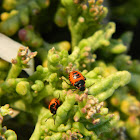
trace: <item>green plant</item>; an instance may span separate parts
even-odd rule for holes
[[[24,124],[29,121],[27,117],[29,113],[35,128],[29,140],[76,139],[90,139],[94,140],[103,139],[133,139],[138,140],[139,128],[138,120],[140,109],[140,104],[139,100],[140,96],[139,84],[140,68],[139,61],[131,59],[126,53],[132,37],[132,33],[128,32],[124,34],[118,39],[113,39],[112,35],[115,31],[115,23],[109,22],[106,24],[100,23],[107,14],[107,8],[102,5],[103,1],[101,0],[61,0],[60,2],[52,1],[45,6],[46,2],[45,0],[32,0],[27,2],[28,7],[27,10],[37,11],[39,3],[44,3],[40,7],[40,12],[48,12],[52,7],[55,2],[58,4],[57,10],[51,11],[54,12],[53,19],[48,19],[51,23],[54,19],[55,24],[60,28],[68,27],[71,35],[71,44],[67,41],[63,41],[51,43],[47,42],[42,36],[41,32],[37,32],[37,14],[31,14],[31,18],[30,22],[33,25],[28,25],[29,23],[23,24],[15,29],[11,23],[20,23],[19,17],[21,17],[21,9],[18,7],[25,7],[25,3],[21,0],[18,2],[13,0],[9,5],[10,8],[6,9],[4,5],[8,0],[3,1],[3,8],[10,11],[16,9],[16,16],[10,15],[2,20],[0,24],[0,32],[1,32],[9,36],[15,35],[24,45],[29,46],[32,51],[37,51],[28,54],[28,48],[21,47],[15,59],[13,58],[10,70],[8,71],[9,65],[6,61],[0,60],[0,72],[4,74],[0,80],[0,89],[1,105],[8,104],[14,109],[19,111],[17,122],[19,125]],[[86,90],[84,91],[75,90],[74,93],[72,90],[74,87],[67,84],[62,78],[69,82],[68,77],[70,71],[78,69],[86,78]],[[42,65],[38,65],[35,72],[26,78],[20,74],[22,69],[30,67],[28,65],[29,60],[36,56],[41,62]],[[52,98],[59,98],[61,104],[53,118],[48,106]],[[13,131],[7,136],[15,137],[11,140],[17,139],[16,135]],[[2,127],[1,128],[2,139],[7,138],[6,137]],[[6,106],[2,106],[0,111],[1,115],[3,111],[2,109]],[[25,14],[24,18],[30,15],[26,13]],[[11,33],[9,29],[13,30]],[[26,137],[22,139],[27,139]]]

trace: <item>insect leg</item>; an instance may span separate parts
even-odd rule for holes
[[[68,85],[72,85],[70,84],[66,81],[66,80],[61,77],[60,79],[65,81]]]

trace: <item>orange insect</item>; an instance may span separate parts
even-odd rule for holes
[[[71,84],[81,91],[84,91],[85,89],[85,82],[86,78],[79,72],[77,71],[73,71],[69,73],[69,80]]]
[[[50,107],[48,107],[51,112],[52,114],[54,114],[48,118],[47,118],[46,122],[50,117],[52,117],[54,119],[53,116],[55,115],[57,110],[60,105],[60,101],[58,99],[60,98],[56,99],[58,98],[54,98],[50,101],[49,106]],[[55,120],[54,120],[54,124],[55,124]]]
[[[55,98],[53,99],[52,99],[49,105],[49,107],[48,107],[52,114],[55,115],[57,110],[60,105],[60,101],[56,98]]]
[[[71,84],[68,83],[67,82],[65,79],[61,79],[63,80],[69,85],[73,84],[72,85],[74,86],[81,91],[84,91],[85,89],[85,82],[86,78],[78,71],[73,71],[69,73],[69,80]],[[93,84],[88,87],[88,88],[92,86],[94,83]]]

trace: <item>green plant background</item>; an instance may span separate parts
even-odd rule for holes
[[[58,140],[65,139],[70,140],[74,139],[97,140],[138,140],[140,127],[139,119],[140,113],[140,65],[139,60],[132,59],[128,52],[131,54],[131,44],[133,37],[133,30],[138,24],[140,16],[139,12],[140,2],[137,0],[129,0],[126,2],[119,0],[112,1],[100,0],[11,0],[2,0],[0,3],[0,32],[19,42],[28,47],[26,48],[21,47],[17,53],[17,57],[12,59],[11,64],[1,59],[0,60],[0,139],[15,140]],[[84,92],[78,90],[72,91],[75,87],[68,85],[62,78],[69,82],[68,77],[70,70],[80,71],[86,78],[86,89]],[[61,104],[53,118],[48,106],[51,99],[60,97]],[[35,59],[35,72],[29,76],[22,70],[29,67],[28,63],[31,59]],[[116,30],[116,26],[115,21],[121,25],[128,27],[120,31]],[[28,53],[29,48],[33,53]]]

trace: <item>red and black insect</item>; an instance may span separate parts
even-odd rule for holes
[[[57,110],[60,105],[60,101],[56,98],[55,98],[53,99],[52,99],[49,105],[49,107],[48,107],[52,114],[55,115]]]
[[[60,101],[58,99],[60,98],[56,99],[58,98],[54,98],[50,101],[49,106],[50,107],[48,107],[51,112],[52,114],[54,114],[48,118],[47,118],[46,122],[50,117],[52,117],[54,119],[53,116],[55,115],[57,110],[60,105]],[[55,124],[55,120],[54,120],[54,124]]]
[[[72,84],[74,86],[81,91],[84,91],[85,89],[85,82],[86,78],[78,71],[73,71],[69,73],[69,80],[71,84],[68,83],[67,82],[64,78],[63,80],[68,84],[71,85]],[[92,86],[94,83],[93,84],[88,87],[88,88]]]
[[[73,71],[69,73],[69,80],[71,84],[81,91],[84,91],[85,89],[85,82],[86,78],[79,72],[77,71]],[[67,81],[66,83],[68,84]],[[70,85],[70,84],[69,83],[69,85]]]

